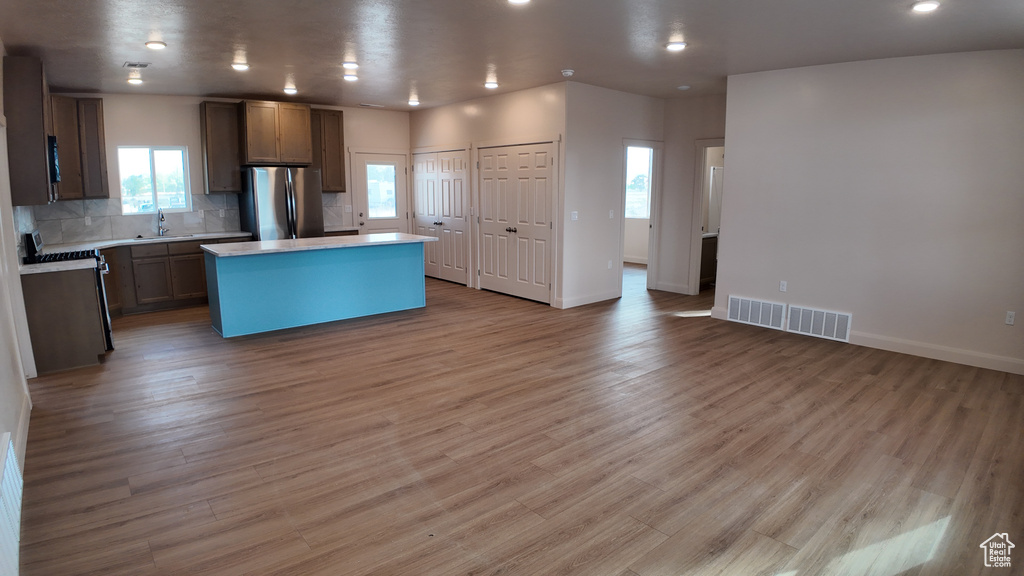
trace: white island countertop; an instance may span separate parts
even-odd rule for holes
[[[396,244],[423,243],[437,241],[436,237],[399,233],[372,233],[374,234],[331,237],[321,237],[262,241],[203,245],[202,249],[208,253],[217,257],[247,256],[252,255],[275,253],[298,252],[327,249],[348,248]]]

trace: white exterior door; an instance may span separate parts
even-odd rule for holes
[[[407,193],[406,155],[397,154],[355,153],[353,159],[353,177],[355,220],[361,234],[384,232],[396,232],[409,233],[410,229]]]
[[[420,235],[434,237],[438,236],[437,230],[440,225],[439,202],[437,182],[438,170],[437,153],[413,154],[414,198],[413,220],[414,224],[414,233]],[[441,251],[439,246],[440,242],[425,242],[424,247],[425,276],[440,277],[439,255]]]
[[[551,209],[553,178],[553,146],[549,143],[481,149],[479,153],[481,206],[480,228],[481,242],[481,288],[539,301],[550,303]]]

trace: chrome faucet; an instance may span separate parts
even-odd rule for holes
[[[169,231],[169,228],[165,227],[163,223],[165,222],[165,216],[162,210],[162,208],[158,208],[158,235],[162,237]]]

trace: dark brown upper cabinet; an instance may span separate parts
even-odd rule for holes
[[[313,161],[312,168],[319,169],[321,174],[322,188],[323,192],[346,192],[344,145],[343,113],[339,111],[322,109],[313,109],[311,113],[313,152]]]
[[[16,57],[6,56],[3,61],[3,100],[7,123],[8,155],[12,203],[16,206],[39,205],[47,204],[55,200],[55,188],[51,185],[50,176],[48,138],[52,133],[50,99],[41,59],[30,57]]]
[[[204,175],[207,193],[241,192],[241,165],[240,102],[202,102],[200,106],[201,132]]]
[[[80,162],[83,193],[85,198],[110,198],[106,153],[103,108],[103,101],[99,98],[77,98]]]
[[[289,164],[308,165],[313,162],[310,116],[310,109],[309,105],[261,101],[245,101],[243,118],[244,128],[244,164]]]
[[[61,181],[55,184],[58,199],[79,199],[84,197],[84,193],[82,177],[81,149],[79,143],[79,128],[78,101],[72,97],[52,95],[50,100],[52,112],[53,131],[59,147],[59,160]]]
[[[59,158],[61,181],[55,184],[57,200],[89,198],[109,198],[107,174],[102,98],[74,98],[65,96],[51,95],[53,130],[59,149]]]

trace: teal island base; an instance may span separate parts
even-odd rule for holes
[[[422,307],[426,305],[423,254],[423,242],[435,239],[411,235],[381,234],[363,236],[361,241],[340,242],[347,237],[270,241],[204,246],[210,313],[213,328],[225,338]],[[372,236],[401,237],[399,242],[373,241]]]

